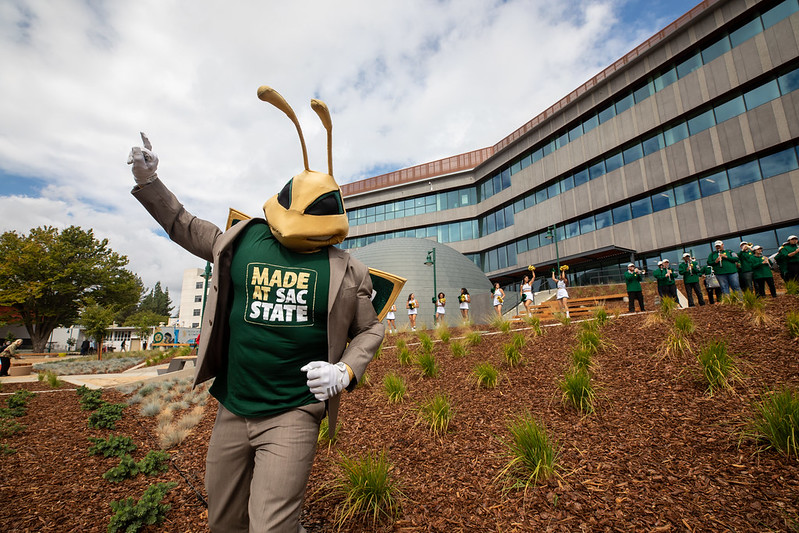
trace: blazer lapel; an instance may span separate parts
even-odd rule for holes
[[[331,246],[327,248],[329,252],[330,278],[328,301],[328,313],[332,309],[337,297],[340,292],[340,288],[345,274],[349,258],[349,254]]]

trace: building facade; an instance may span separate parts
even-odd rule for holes
[[[722,239],[728,249],[738,250],[742,239],[762,245],[767,254],[774,253],[789,234],[799,233],[799,0],[706,0],[492,147],[343,185],[342,190],[350,224],[350,235],[341,247],[352,249],[395,237],[422,237],[445,243],[473,260],[491,280],[511,286],[534,264],[540,282],[558,262],[569,264],[572,282],[581,284],[617,281],[629,260],[651,269],[661,257],[676,262],[686,250],[704,264],[715,240]]]
[[[206,286],[205,269],[197,268],[189,268],[184,270],[179,311],[176,326],[187,328],[199,328],[201,323],[203,302]]]

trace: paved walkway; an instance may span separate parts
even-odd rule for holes
[[[158,369],[168,369],[168,364],[147,367],[140,365],[121,373],[103,374],[69,375],[59,376],[59,380],[79,386],[85,386],[91,389],[111,388],[133,383],[159,381],[170,379],[186,379],[194,376],[195,365],[187,363],[183,370],[159,375]],[[34,373],[29,375],[0,377],[0,383],[21,383],[38,381],[38,374]]]

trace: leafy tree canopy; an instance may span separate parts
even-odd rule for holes
[[[55,227],[45,226],[32,229],[27,236],[10,230],[0,236],[0,305],[12,307],[20,316],[33,342],[34,351],[44,351],[48,337],[55,327],[75,323],[81,310],[91,298],[95,303],[118,311],[136,304],[142,291],[141,281],[136,275],[124,268],[128,263],[127,257],[110,250],[107,239],[96,240],[91,229],[87,231],[73,225],[60,231]]]
[[[91,299],[82,310],[80,316],[80,324],[84,326],[86,335],[96,340],[98,360],[102,358],[102,347],[109,328],[114,318],[114,311],[112,308],[103,306],[98,304]]]
[[[151,291],[143,296],[138,308],[138,312],[148,311],[160,316],[169,318],[174,307],[171,301],[168,288],[163,291],[159,280]]]

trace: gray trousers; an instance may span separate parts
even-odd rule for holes
[[[325,403],[313,403],[275,416],[256,418],[244,418],[231,413],[220,404],[207,453],[205,482],[208,495],[208,517],[210,530],[214,533],[235,532],[239,533],[274,532],[296,533],[303,530],[299,523],[305,489],[315,455],[319,426],[325,412]]]

